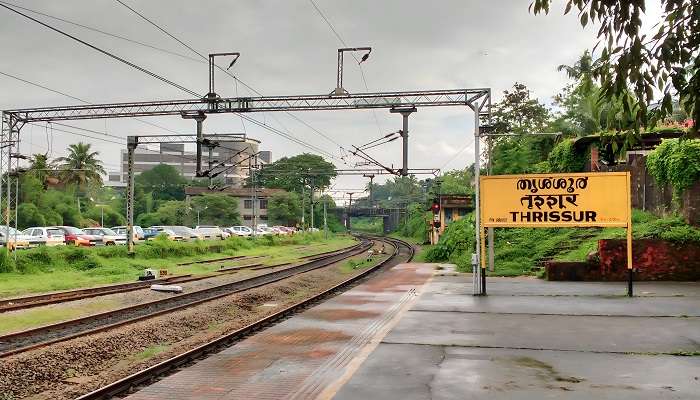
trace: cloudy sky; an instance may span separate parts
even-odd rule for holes
[[[573,63],[583,50],[595,45],[594,28],[582,29],[574,16],[562,16],[562,3],[555,0],[551,16],[534,16],[528,13],[529,0],[434,0],[354,0],[350,1],[314,0],[348,46],[372,46],[372,55],[363,65],[368,91],[416,90],[491,87],[496,101],[515,81],[525,83],[541,101],[547,103],[566,84],[566,76],[556,71],[556,65]],[[122,0],[201,53],[237,51],[243,54],[231,71],[243,81],[265,95],[328,94],[335,87],[336,49],[343,46],[309,0],[211,0],[206,2],[173,0]],[[94,103],[188,98],[187,94],[8,11],[0,8],[0,73],[10,74]],[[11,0],[18,5],[187,56],[179,56],[121,40],[40,15],[29,14],[196,91],[207,92],[207,65],[195,60],[198,56],[138,17],[115,0]],[[465,107],[422,109],[410,118],[410,168],[463,168],[474,160],[471,144],[462,154],[456,154],[472,141],[472,117]],[[401,117],[386,110],[375,111],[301,112],[295,115],[344,146],[359,145],[401,128]],[[120,145],[29,125],[22,130],[21,150],[25,153],[49,152],[53,157],[64,155],[66,145],[80,140],[90,142],[99,151],[108,170],[118,170]],[[215,115],[205,121],[205,132],[245,132],[263,143],[262,147],[272,151],[274,159],[310,150],[231,115]],[[76,100],[0,75],[0,109],[76,104]],[[280,113],[251,115],[337,156],[339,147],[288,115]],[[125,119],[76,122],[70,124],[118,136],[170,133],[137,121]],[[347,57],[344,87],[352,93],[367,91],[356,63]],[[222,73],[217,76],[217,93],[222,96],[248,95],[252,93]],[[371,153],[385,164],[399,166],[401,157],[398,140]],[[157,117],[149,120],[177,132],[193,132],[194,123],[177,117]],[[364,183],[361,178],[339,178],[336,188],[360,188]]]

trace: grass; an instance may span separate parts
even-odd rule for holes
[[[625,228],[540,228],[536,229],[500,228],[495,230],[495,271],[487,273],[492,276],[536,275],[539,261],[550,259],[561,261],[585,261],[588,255],[597,250],[599,239],[623,239],[626,234]],[[679,216],[658,217],[653,214],[633,209],[633,238],[638,239],[659,239],[677,243],[690,242],[700,242],[700,229],[685,224]],[[449,227],[438,246],[425,247],[423,252],[417,257],[417,261],[427,258],[431,262],[443,262],[447,261],[457,264],[459,272],[471,272],[471,252],[465,249],[473,249],[473,230],[471,226],[456,226],[451,235]]]
[[[363,269],[371,266],[376,265],[380,258],[374,258],[369,259],[352,259],[347,261],[341,265],[339,269],[341,273],[348,274],[353,272],[359,269]]]
[[[89,314],[97,313],[117,308],[119,305],[116,301],[104,300],[90,302],[77,306],[54,308],[56,307],[43,307],[15,312],[4,313],[0,314],[0,334],[4,334],[14,332],[76,318]]]
[[[153,345],[148,347],[142,351],[134,355],[133,358],[140,361],[146,360],[151,358],[170,349],[170,345],[166,344],[159,344]]]
[[[178,267],[174,264],[212,259],[235,255],[248,256],[267,256],[265,262],[269,264],[294,261],[304,256],[345,247],[355,243],[351,237],[342,235],[330,236],[326,241],[321,234],[300,234],[295,238],[276,238],[272,239],[216,241],[199,243],[177,243],[173,242],[140,244],[136,248],[136,258],[127,257],[125,246],[115,246],[100,248],[39,248],[18,252],[16,265],[21,267],[12,272],[0,273],[0,298],[109,284],[135,281],[137,276],[146,268],[167,269],[171,275],[182,274],[190,274],[197,275],[206,274],[219,269],[221,263],[199,264]]]

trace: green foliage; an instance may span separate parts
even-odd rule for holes
[[[512,133],[525,134],[529,133],[542,132],[546,126],[550,116],[549,110],[536,99],[531,98],[529,89],[523,84],[516,82],[513,86],[513,91],[504,90],[504,96],[502,100],[494,105],[493,112],[493,124],[496,133]]]
[[[378,234],[383,234],[383,222],[381,218],[363,217],[354,217],[351,221],[351,229],[354,230],[371,233]]]
[[[493,147],[492,154],[492,171],[493,175],[508,174],[533,173],[540,172],[542,166],[541,162],[546,162],[548,155],[554,144],[554,138],[547,136],[533,136],[521,135],[521,136],[498,140]]]
[[[5,273],[12,272],[15,270],[15,266],[14,259],[10,255],[6,247],[2,247],[0,250],[0,273]]]
[[[282,193],[277,193],[271,196],[268,200],[268,204],[267,213],[269,222],[273,225],[295,226],[300,222],[301,212],[301,200],[299,195],[293,192],[286,192]]]
[[[656,181],[662,184],[669,184],[673,187],[677,195],[681,193],[700,179],[700,139],[670,139],[664,141],[648,155],[646,163],[648,172],[654,177]]]
[[[461,170],[453,170],[445,172],[440,178],[441,182],[440,191],[441,194],[452,194],[456,195],[471,194],[474,190],[472,186],[473,178],[473,168],[465,168]]]
[[[387,180],[384,184],[374,184],[372,188],[372,194],[375,205],[382,207],[402,207],[408,204],[418,202],[423,202],[425,198],[424,191],[421,185],[426,182],[419,182],[414,175],[402,177],[395,177],[391,180]],[[365,206],[367,204],[367,198],[353,201],[354,204]]]
[[[110,206],[95,206],[83,214],[84,217],[100,222],[104,219],[104,226],[108,227],[115,226],[126,225],[126,218],[120,213],[116,211]]]
[[[440,262],[448,261],[455,262],[463,258],[468,255],[470,259],[475,247],[475,240],[474,219],[472,214],[469,214],[458,221],[454,221],[447,226],[439,242],[428,251],[425,256],[426,260],[430,262]]]
[[[150,197],[156,201],[183,200],[185,196],[184,192],[184,188],[187,182],[178,170],[174,166],[163,164],[159,164],[153,168],[143,172],[135,177],[135,186],[145,194],[150,193]]]
[[[172,201],[167,201],[160,206],[156,212],[144,214],[140,215],[137,220],[140,225],[148,226],[157,225],[184,225],[189,217],[190,211],[186,203],[183,201],[170,200]]]
[[[238,199],[224,194],[204,194],[192,198],[192,206],[193,212],[192,217],[196,219],[196,211],[199,210],[199,225],[209,225],[232,226],[241,224],[240,215],[238,208]]]
[[[416,203],[412,203],[407,207],[408,217],[403,221],[398,230],[399,234],[405,237],[413,239],[420,243],[422,243],[426,241],[428,237],[427,222],[429,220],[431,212],[426,212],[424,209],[422,204]]]
[[[560,173],[573,172],[582,172],[586,166],[587,157],[583,154],[576,152],[574,145],[574,141],[571,139],[565,139],[556,145],[549,154],[548,159],[549,172],[556,172]]]
[[[291,157],[284,157],[265,167],[260,172],[256,174],[257,184],[260,186],[270,188],[280,188],[290,192],[302,193],[302,187],[306,187],[305,192],[310,193],[309,189],[313,186],[316,190],[326,188],[330,185],[331,180],[336,177],[335,167],[332,163],[325,161],[321,156],[306,153]],[[249,179],[246,185],[250,186]]]
[[[17,224],[21,227],[42,226],[46,225],[46,219],[39,209],[34,204],[30,203],[23,203],[18,206],[17,211]]]
[[[87,186],[98,185],[102,185],[102,175],[106,174],[102,163],[98,158],[99,152],[91,152],[91,144],[79,142],[80,143],[68,145],[68,156],[58,158],[57,161],[61,162],[59,175],[64,183],[76,185],[81,190]]]
[[[602,48],[601,57],[593,65],[592,74],[601,84],[601,98],[610,99],[634,96],[640,103],[636,110],[626,110],[635,122],[628,134],[639,133],[642,125],[653,124],[662,118],[673,114],[672,93],[678,93],[682,105],[695,121],[700,121],[700,58],[697,51],[700,20],[699,6],[697,0],[660,0],[658,23],[647,21],[656,30],[648,35],[642,27],[642,15],[646,13],[647,1],[635,1],[627,0],[606,2],[581,0],[567,0],[565,14],[576,9],[583,27],[590,23],[600,25],[597,35]],[[533,0],[531,10],[536,14],[549,12],[551,0]],[[655,91],[663,91],[663,98],[659,107],[650,112],[649,106],[655,102]],[[697,135],[697,123],[692,129],[692,134]]]

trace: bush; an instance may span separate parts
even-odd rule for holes
[[[0,248],[0,272],[6,273],[7,272],[13,272],[15,269],[15,264],[14,260],[6,248]]]
[[[451,261],[457,260],[463,255],[468,255],[469,261],[475,248],[475,238],[474,221],[473,217],[470,213],[469,215],[448,225],[438,243],[426,252],[426,261],[432,262]]]
[[[664,141],[648,155],[646,162],[647,169],[657,182],[664,184],[670,184],[673,188],[677,196],[700,179],[700,139],[669,139]]]
[[[580,172],[584,170],[586,164],[587,158],[584,154],[577,153],[574,147],[574,141],[571,139],[567,139],[557,144],[549,154],[548,158],[549,172],[565,173],[570,172]]]

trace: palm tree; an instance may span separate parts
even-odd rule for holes
[[[56,160],[63,163],[59,167],[62,181],[66,184],[75,184],[80,190],[87,186],[102,184],[102,175],[106,173],[101,160],[98,159],[99,152],[90,152],[91,144],[79,143],[69,145],[68,150],[69,153],[67,157],[61,157]]]
[[[565,71],[569,78],[579,81],[576,89],[584,96],[591,93],[593,86],[593,78],[594,62],[590,53],[587,49],[573,65],[559,65],[557,68],[558,71]]]

